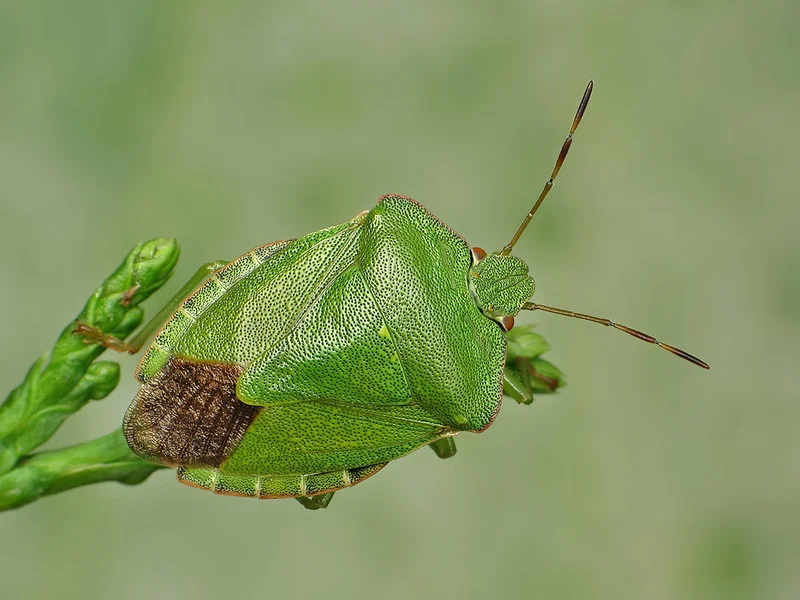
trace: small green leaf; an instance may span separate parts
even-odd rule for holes
[[[532,359],[542,354],[550,349],[549,345],[541,335],[533,331],[533,325],[518,326],[508,332],[508,353],[512,356],[519,356]]]
[[[49,439],[66,418],[78,411],[88,400],[105,398],[119,383],[119,365],[111,362],[92,362],[105,350],[103,346],[73,334],[74,322],[70,322],[60,334],[51,352],[39,358],[28,371],[22,383],[10,393],[0,408],[0,475],[13,469],[19,460]],[[93,293],[80,313],[78,320],[118,337],[125,337],[141,324],[143,312],[137,305],[167,281],[178,259],[179,249],[174,239],[155,239],[136,246],[108,279]],[[20,489],[32,489],[19,478]]]

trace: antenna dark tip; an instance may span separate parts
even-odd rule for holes
[[[661,342],[656,342],[660,347],[704,369],[710,370],[710,366],[704,361],[694,356],[687,352],[668,344]]]
[[[591,79],[586,88],[571,126],[570,131],[570,135],[574,134],[586,110],[593,90],[593,81]]]

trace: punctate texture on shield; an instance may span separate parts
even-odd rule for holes
[[[471,261],[467,243],[413,200],[399,196],[386,196],[372,210],[342,224],[292,241],[284,241],[254,249],[221,269],[183,302],[149,347],[136,374],[143,385],[126,416],[124,430],[131,447],[141,456],[170,465],[216,469],[220,475],[257,477],[249,483],[262,490],[270,479],[350,470],[385,463],[439,438],[463,430],[480,431],[489,425],[500,406],[506,339],[499,326],[482,315],[468,291],[467,276]]]

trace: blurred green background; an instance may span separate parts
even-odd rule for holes
[[[183,3],[130,1],[2,2],[0,10],[0,303],[3,316],[0,381],[9,390],[137,240],[175,235],[184,255],[164,299],[203,261],[237,256],[256,245],[309,232],[349,219],[389,191],[412,195],[474,244],[496,250],[508,240],[548,175],[588,78],[596,90],[560,180],[517,249],[537,278],[537,301],[616,318],[696,353],[713,365],[707,373],[658,350],[589,324],[549,315],[527,315],[554,346],[550,356],[569,376],[565,390],[525,408],[508,400],[494,426],[481,436],[462,434],[457,458],[444,462],[425,449],[393,464],[369,483],[338,494],[328,511],[307,512],[294,502],[233,499],[192,490],[162,471],[137,488],[108,483],[62,494],[0,516],[0,595],[7,598],[159,598],[316,596],[329,598],[494,597],[593,598],[797,598],[800,594],[800,463],[797,343],[800,332],[800,207],[797,198],[800,6],[787,0],[676,2],[271,2]],[[86,440],[116,428],[137,386],[129,375],[116,393],[69,420],[49,446]]]

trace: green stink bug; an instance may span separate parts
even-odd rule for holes
[[[258,247],[231,262],[206,265],[155,320],[164,322],[135,371],[141,386],[124,419],[124,434],[133,451],[146,459],[177,468],[179,481],[219,493],[265,498],[297,497],[307,508],[325,507],[336,490],[357,484],[397,458],[428,444],[443,458],[455,453],[454,436],[463,431],[481,432],[493,423],[504,393],[528,402],[536,385],[559,386],[559,374],[533,365],[542,350],[527,352],[508,349],[508,338],[519,310],[540,310],[580,318],[619,329],[708,369],[704,362],[651,336],[609,320],[530,302],[535,287],[526,263],[510,253],[550,189],[564,161],[593,89],[590,81],[547,184],[511,240],[501,251],[489,254],[467,242],[412,199],[395,194],[382,197],[374,208],[344,223],[294,240],[280,241]],[[119,349],[136,351],[148,333],[147,329],[132,345],[110,340],[84,326],[77,331]],[[523,359],[524,369],[511,364],[510,358]]]

